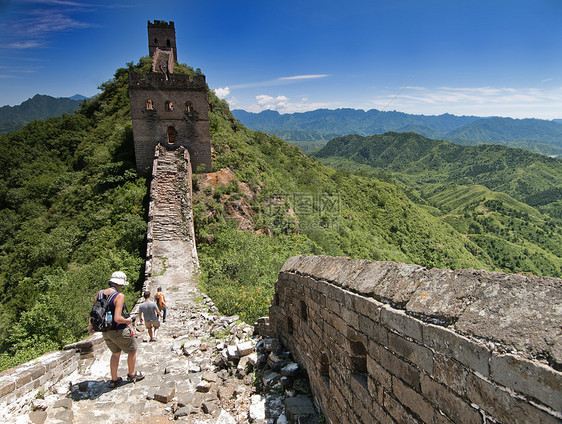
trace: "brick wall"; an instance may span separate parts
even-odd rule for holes
[[[533,423],[560,423],[562,408],[562,354],[560,332],[560,306],[562,298],[562,280],[548,277],[530,277],[470,270],[429,270],[413,265],[321,256],[298,256],[287,260],[279,275],[270,312],[268,331],[279,337],[307,371],[313,390],[329,423]]]
[[[206,84],[204,75],[197,75],[191,80],[188,75],[178,74],[171,74],[169,80],[165,78],[164,74],[157,72],[142,76],[132,70],[129,74],[129,91],[136,165],[141,172],[150,172],[155,147],[159,144],[173,149],[183,145],[189,150],[194,171],[203,164],[205,172],[210,172],[212,168],[211,161],[211,148],[209,122],[209,108]],[[168,127],[173,127],[176,134],[174,143],[169,143]],[[147,109],[147,100],[152,101],[152,109]],[[171,111],[167,106],[170,102],[174,105]]]

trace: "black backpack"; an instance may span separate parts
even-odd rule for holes
[[[113,325],[113,317],[111,322],[107,322],[107,314],[110,310],[109,306],[111,302],[120,292],[114,292],[109,295],[104,295],[102,289],[98,294],[97,298],[94,304],[90,313],[90,320],[93,330],[97,332],[104,332],[112,329]]]

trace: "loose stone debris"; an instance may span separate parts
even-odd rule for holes
[[[133,383],[125,381],[115,389],[109,389],[109,352],[104,346],[104,353],[91,364],[83,367],[55,385],[31,406],[26,406],[13,416],[13,423],[49,424],[106,422],[111,423],[163,423],[167,422],[229,424],[254,423],[259,424],[320,423],[320,416],[313,402],[305,373],[277,339],[254,335],[254,327],[241,322],[237,316],[221,317],[211,299],[192,288],[180,288],[166,293],[169,305],[167,322],[161,324],[157,342],[150,343],[144,326],[137,325],[136,330],[142,341],[137,357],[137,368],[146,375],[146,379]],[[126,355],[122,354],[119,371],[122,376],[126,372]]]

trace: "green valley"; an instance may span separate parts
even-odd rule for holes
[[[562,222],[559,217],[562,194],[562,161],[516,149],[492,145],[460,146],[444,141],[428,139],[415,133],[387,133],[382,135],[364,137],[355,135],[333,139],[315,155],[324,163],[333,167],[385,179],[402,186],[411,199],[450,225],[480,247],[498,268],[508,272],[529,272],[539,274],[560,276],[562,272]]]

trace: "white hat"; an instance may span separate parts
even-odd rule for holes
[[[127,286],[129,283],[127,282],[126,275],[123,271],[117,271],[112,274],[110,279],[109,282],[112,283],[123,286]]]

